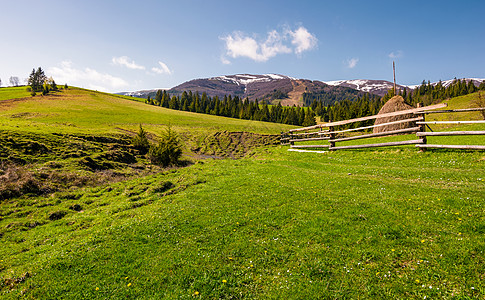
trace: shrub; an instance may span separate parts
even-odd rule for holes
[[[182,154],[182,149],[180,141],[176,133],[172,131],[170,127],[167,127],[160,140],[158,144],[152,145],[149,150],[149,158],[152,163],[164,166],[165,167],[171,165],[177,165]]]
[[[140,123],[140,127],[138,132],[136,136],[134,137],[133,138],[132,142],[135,149],[139,150],[142,154],[146,154],[148,151],[150,147],[149,141],[148,140],[147,133],[142,127]]]

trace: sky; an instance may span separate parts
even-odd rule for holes
[[[191,79],[237,74],[281,74],[298,78],[324,81],[361,79],[392,80],[392,62],[395,60],[397,83],[407,85],[419,84],[424,80],[436,81],[457,78],[485,78],[485,0],[453,1],[371,1],[340,1],[232,0],[181,0],[171,1],[139,0],[135,1],[115,0],[18,0],[12,1],[0,0],[0,79],[3,86],[9,85],[9,77],[16,76],[24,82],[34,68],[40,67],[59,84],[65,84],[103,91],[114,92],[173,87]]]

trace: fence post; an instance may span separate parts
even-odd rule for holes
[[[426,125],[424,124],[420,124],[419,127],[420,127],[419,132],[425,132],[426,130]],[[421,138],[422,144],[427,144],[427,138],[426,136],[422,136]],[[424,112],[420,114],[419,114],[423,119],[423,121],[421,122],[425,122],[425,118],[426,114]],[[418,103],[417,107],[422,107],[422,104],[420,103]],[[426,148],[424,148],[424,147],[419,150],[424,152]]]
[[[329,145],[329,150],[332,150],[333,147],[335,147],[335,142],[332,140],[335,138],[335,134],[333,133],[334,129],[334,127],[332,126],[327,127],[329,128],[329,139],[330,137],[329,141],[330,147]]]

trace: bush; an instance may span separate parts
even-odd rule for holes
[[[163,134],[158,144],[151,146],[149,150],[149,158],[152,163],[164,166],[165,167],[171,165],[177,165],[182,154],[182,147],[177,134],[168,127]]]
[[[132,140],[133,145],[135,149],[139,150],[142,154],[146,154],[148,151],[150,147],[149,141],[148,140],[147,133],[142,127],[140,123],[140,127],[139,130],[137,134]]]

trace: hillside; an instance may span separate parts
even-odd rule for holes
[[[179,132],[213,132],[225,130],[230,131],[243,131],[267,134],[279,133],[282,128],[290,128],[285,125],[272,123],[243,120],[171,110],[159,107],[151,106],[139,101],[134,98],[74,88],[70,88],[47,96],[25,97],[22,93],[18,99],[0,101],[0,126],[5,130],[19,130],[33,132],[53,132],[99,134],[106,133],[114,134],[121,133],[125,130],[136,131],[140,123],[150,129],[156,131],[169,124]],[[0,92],[0,96],[5,92],[12,88],[2,88]]]
[[[482,152],[437,151],[420,153],[413,147],[320,153],[296,153],[265,139],[263,134],[274,134],[292,127],[279,124],[239,120],[177,111],[151,106],[125,97],[74,88],[45,96],[0,100],[0,298],[133,299],[308,299],[347,298],[382,299],[443,298],[482,299],[485,295],[485,254],[485,213],[483,209],[485,156]],[[163,169],[152,165],[130,145],[130,136],[142,123],[153,140],[169,122],[184,139],[186,165]],[[450,107],[470,107],[475,94],[449,100]],[[206,155],[190,156],[198,153],[207,147]]]

